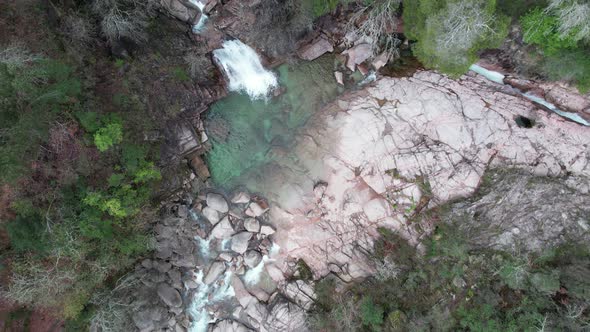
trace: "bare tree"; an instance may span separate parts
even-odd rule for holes
[[[67,41],[69,45],[75,48],[85,48],[92,44],[93,38],[96,33],[95,27],[86,19],[77,13],[72,13],[64,17],[63,23],[61,29],[62,33],[64,37]]]
[[[581,40],[590,41],[590,3],[577,0],[551,0],[547,9],[548,13],[553,13],[557,15],[559,19],[559,31],[562,37],[571,36],[577,41]]]
[[[124,37],[137,42],[144,42],[148,39],[145,29],[148,25],[148,19],[157,4],[155,0],[142,1],[136,0],[95,0],[92,7],[94,12],[98,15],[102,17],[101,26],[101,30],[104,36],[111,42]]]
[[[364,5],[352,15],[351,19],[347,25],[346,30],[353,33],[362,38],[369,41],[374,55],[382,50],[391,58],[399,55],[399,47],[401,41],[395,31],[398,23],[397,12],[400,6],[401,0],[377,0],[370,6]]]
[[[471,48],[483,35],[496,33],[492,27],[495,17],[486,12],[484,6],[478,1],[461,1],[449,3],[447,7],[446,18],[442,21],[441,32],[440,30],[437,45],[439,51],[444,52],[448,50],[455,49],[465,50]]]
[[[118,281],[114,289],[98,293],[93,296],[90,302],[98,307],[91,321],[91,331],[109,332],[130,331],[135,329],[130,318],[133,311],[137,307],[138,303],[133,300],[133,294],[136,290],[137,285],[140,283],[140,279],[131,274],[123,277]]]
[[[41,57],[32,53],[27,50],[21,45],[17,43],[14,43],[0,49],[0,63],[5,65],[11,70],[27,65],[37,60],[41,60]]]

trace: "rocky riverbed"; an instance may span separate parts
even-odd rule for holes
[[[375,274],[375,266],[369,258],[381,226],[393,230],[418,248],[435,226],[434,221],[413,222],[425,211],[474,194],[491,169],[518,169],[516,173],[498,181],[497,188],[486,196],[454,206],[454,216],[470,213],[468,219],[487,226],[476,235],[488,234],[486,246],[512,251],[519,242],[533,252],[543,243],[559,244],[569,241],[587,241],[589,228],[583,201],[587,199],[590,170],[590,128],[567,120],[519,95],[503,84],[495,83],[471,72],[455,80],[433,71],[420,70],[408,77],[382,77],[361,89],[345,93],[304,121],[287,136],[291,144],[280,144],[269,138],[261,153],[243,158],[257,157],[255,164],[237,161],[232,167],[242,167],[240,183],[248,190],[222,191],[210,182],[202,183],[210,175],[203,160],[193,152],[188,161],[195,173],[185,183],[185,190],[164,205],[161,218],[155,229],[157,243],[153,258],[144,260],[125,281],[134,286],[122,287],[119,296],[133,306],[133,325],[141,331],[163,330],[178,331],[307,331],[306,312],[315,304],[314,282],[331,274],[345,285]],[[343,65],[333,73],[335,82],[347,81],[356,69],[367,75],[369,67],[378,72],[389,60],[383,56],[371,57],[363,40],[347,40],[337,27],[325,24],[308,36],[297,53],[301,59],[314,60],[326,53],[340,52]],[[264,48],[239,26],[255,24],[256,2],[240,7],[245,18],[232,23],[239,7],[232,0],[223,6],[211,1],[196,7],[185,1],[167,1],[173,15],[192,25],[198,25],[203,12],[219,22],[195,37],[206,40],[210,49],[220,48],[224,32]],[[565,109],[586,116],[588,99],[568,89],[571,98],[560,98],[562,88],[509,78],[508,84],[544,96]],[[217,122],[212,136],[249,141],[243,137],[233,137],[229,125]],[[572,213],[552,213],[551,203]],[[531,219],[517,212],[518,207],[526,207]],[[209,138],[200,126],[200,144]],[[246,116],[241,126],[254,126]],[[549,198],[554,191],[559,193],[559,200]],[[518,194],[530,191],[531,199]],[[259,131],[272,126],[264,123]]]

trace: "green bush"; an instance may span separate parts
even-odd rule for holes
[[[34,212],[27,215],[18,215],[16,219],[7,223],[7,229],[11,242],[11,248],[17,252],[27,252],[42,253],[47,251],[48,247],[48,241],[46,232],[46,224],[40,214]]]
[[[15,48],[0,50],[0,170],[0,182],[12,182],[27,173],[39,144],[47,138],[50,126],[63,114],[78,108],[81,91],[80,81],[74,76],[74,69],[63,62],[43,59],[27,55],[26,51]],[[26,59],[18,61],[14,59]]]
[[[508,33],[509,18],[496,12],[496,1],[469,0],[461,1],[446,0],[442,1],[434,0],[419,0],[404,3],[404,22],[408,37],[417,40],[414,50],[415,54],[424,65],[454,76],[458,76],[466,72],[471,65],[478,59],[477,52],[484,49],[498,47]]]
[[[379,306],[374,304],[372,298],[367,296],[361,300],[360,308],[361,318],[363,325],[370,327],[374,330],[379,330],[383,322],[383,318],[384,312],[383,308]]]
[[[538,45],[548,54],[556,54],[560,49],[575,48],[577,45],[577,41],[571,35],[564,37],[558,32],[559,22],[558,18],[549,14],[543,9],[538,8],[531,11],[520,19],[523,31],[523,38],[526,43]]]
[[[94,142],[99,151],[104,152],[111,148],[113,146],[122,142],[123,139],[122,126],[120,123],[110,123],[105,126],[98,129],[94,135]]]
[[[590,302],[590,282],[586,276],[590,271],[590,255],[587,248],[570,246],[555,248],[546,254],[521,257],[508,253],[468,248],[458,227],[439,225],[439,229],[431,238],[430,251],[425,257],[416,252],[414,259],[398,258],[398,253],[393,246],[390,256],[401,269],[396,277],[383,280],[370,278],[359,284],[350,287],[346,293],[338,294],[331,288],[321,283],[316,286],[318,301],[314,315],[325,329],[337,330],[340,320],[346,317],[355,321],[357,315],[341,313],[358,313],[358,317],[365,330],[406,331],[420,330],[485,331],[535,331],[541,329],[544,323],[546,329],[558,331],[581,330],[590,318],[590,312],[582,310],[576,319],[567,318],[567,310],[571,310],[574,303],[578,305]],[[348,308],[340,301],[334,301],[340,297],[347,299],[354,307]],[[570,307],[560,302],[565,295]],[[386,238],[379,241],[389,241],[390,234],[384,233]],[[384,247],[392,247],[387,242]]]
[[[554,54],[544,57],[541,66],[541,72],[552,80],[563,80],[568,81],[576,85],[579,90],[583,93],[590,91],[590,57],[588,56],[590,49],[580,48],[579,49],[569,50],[560,50]]]

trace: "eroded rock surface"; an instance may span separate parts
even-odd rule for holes
[[[486,175],[487,182],[477,196],[466,201],[454,204],[445,218],[445,222],[456,223],[473,248],[489,248],[522,254],[532,252],[539,253],[546,249],[565,244],[582,244],[590,241],[590,206],[586,203],[590,201],[590,182],[588,178],[577,176],[553,177],[539,177],[523,172],[496,171]]]
[[[412,243],[417,243],[423,234],[410,227],[408,221],[420,210],[438,205],[456,198],[469,196],[476,190],[486,169],[491,166],[516,167],[538,175],[557,176],[570,173],[585,177],[590,176],[590,128],[573,123],[539,109],[527,100],[504,93],[502,86],[474,76],[465,76],[456,81],[434,72],[424,71],[407,78],[383,78],[367,89],[341,98],[316,116],[301,135],[294,153],[301,163],[297,169],[286,163],[280,164],[259,188],[272,200],[271,218],[277,229],[274,239],[281,249],[280,257],[303,258],[318,277],[334,271],[346,280],[363,277],[373,272],[364,255],[371,250],[377,227],[386,227],[397,230]],[[522,126],[522,118],[530,120],[531,127]],[[324,183],[325,188],[317,189],[318,183]]]

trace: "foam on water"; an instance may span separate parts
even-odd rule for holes
[[[229,81],[228,88],[230,91],[243,92],[249,95],[251,99],[265,99],[269,94],[273,90],[278,86],[278,80],[275,74],[262,66],[260,59],[254,50],[247,45],[238,40],[231,40],[223,42],[223,48],[219,49],[213,51],[213,55],[217,62],[222,68]]]
[[[217,282],[210,285],[203,284],[203,271],[201,270],[195,274],[195,280],[198,285],[198,291],[195,293],[188,311],[193,319],[193,321],[189,329],[190,332],[207,332],[209,324],[215,322],[215,318],[211,316],[207,309],[207,306],[223,301],[231,297],[235,296],[235,292],[231,284],[231,279],[234,274],[230,271],[226,271],[221,283]]]

